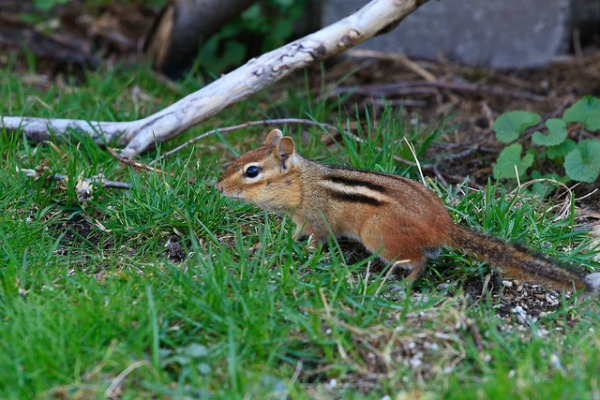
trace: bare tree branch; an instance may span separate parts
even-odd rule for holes
[[[61,119],[48,119],[25,117],[3,117],[0,121],[0,126],[10,130],[22,129],[29,141],[52,140],[54,134],[58,138],[65,136],[69,127],[93,138],[99,144],[104,145],[114,141],[119,145],[126,146],[121,154],[130,158],[146,150],[155,144],[163,142],[216,114],[226,107],[259,91],[297,70],[330,56],[340,53],[371,37],[388,31],[427,0],[373,0],[353,14],[312,34],[249,61],[244,65],[201,89],[187,96],[168,107],[143,119],[127,122],[103,122]]]

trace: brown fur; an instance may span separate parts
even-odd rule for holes
[[[279,130],[273,130],[268,134],[264,145],[241,156],[230,165],[217,184],[218,190],[226,196],[255,204],[268,211],[286,213],[296,224],[295,239],[305,234],[323,242],[331,231],[336,237],[345,237],[359,241],[370,251],[376,253],[386,262],[403,261],[413,269],[407,279],[418,278],[424,269],[427,257],[434,249],[447,245],[466,252],[499,268],[509,277],[538,282],[557,289],[587,288],[591,291],[598,291],[600,284],[596,274],[587,275],[566,268],[547,258],[535,255],[527,250],[461,227],[454,224],[442,201],[422,184],[399,176],[324,165],[306,159],[296,153],[293,139],[283,136]],[[249,177],[244,174],[250,165],[261,169],[257,177]]]

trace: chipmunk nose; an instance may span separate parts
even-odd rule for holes
[[[217,186],[218,191],[221,193],[223,193],[224,189],[223,184],[221,182],[217,182],[216,186]]]

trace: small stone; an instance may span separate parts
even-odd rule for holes
[[[550,365],[551,365],[555,368],[560,370],[564,369],[560,359],[558,355],[554,353],[553,353],[550,358]]]

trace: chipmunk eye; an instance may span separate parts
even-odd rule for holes
[[[248,178],[254,178],[258,176],[261,170],[261,168],[257,166],[253,165],[247,168],[244,173],[244,176]]]

